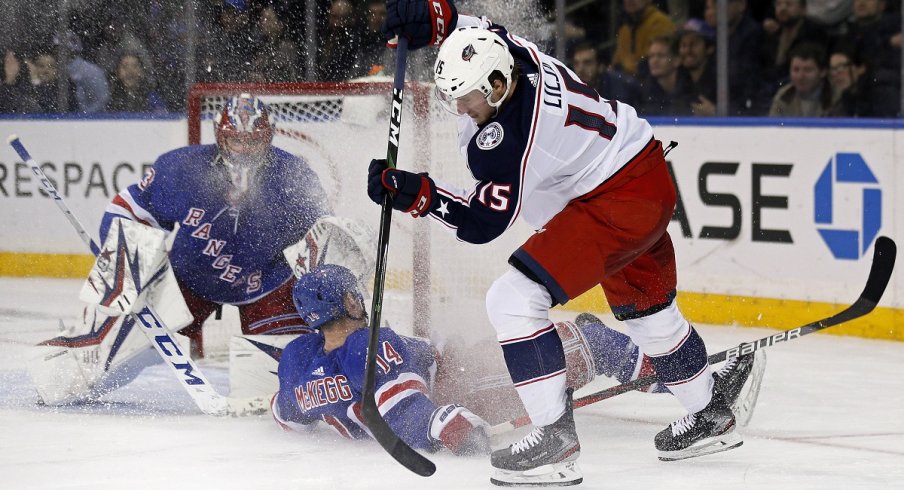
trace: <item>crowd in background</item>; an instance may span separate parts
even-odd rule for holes
[[[315,0],[314,7],[303,0],[196,0],[193,15],[185,15],[185,1],[157,0],[115,2],[83,0],[57,23],[24,32],[0,45],[3,61],[0,113],[17,114],[128,112],[160,113],[185,111],[187,82],[270,82],[339,81],[386,73],[393,55],[385,48],[379,29],[385,16],[384,0]],[[900,116],[901,52],[901,2],[896,0],[727,0],[729,116],[894,117]],[[717,114],[716,49],[716,0],[614,0],[590,2],[566,1],[565,59],[581,79],[604,96],[634,105],[642,115],[709,116]],[[555,49],[555,28],[522,33],[549,53]],[[552,27],[554,0],[540,0],[537,5]],[[186,48],[190,23],[197,25],[193,51]],[[469,1],[461,0],[460,11],[468,12]],[[314,11],[313,23],[305,17],[309,7]],[[316,32],[306,33],[306,26],[313,26]]]

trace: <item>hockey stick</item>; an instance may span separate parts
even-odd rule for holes
[[[205,376],[189,356],[181,351],[170,330],[150,305],[145,305],[140,311],[131,313],[124,321],[122,328],[130,328],[136,323],[163,360],[170,368],[201,411],[209,415],[240,415],[256,413],[268,406],[268,401],[263,397],[244,399],[234,399],[225,397],[217,393]],[[100,253],[99,248],[78,220],[73,214],[57,191],[16,135],[8,137],[8,142],[21,158],[29,165],[47,193],[54,199],[57,205],[95,256]]]
[[[365,378],[362,397],[362,416],[374,439],[398,462],[413,472],[421,476],[430,476],[435,473],[436,467],[432,462],[417,452],[398,437],[379,412],[375,397],[375,372],[385,278],[392,212],[391,197],[387,194],[382,202],[380,225],[377,248],[376,267],[369,330],[369,340],[365,368]],[[394,169],[397,164],[405,75],[407,60],[407,39],[399,37],[389,125],[387,164]]]
[[[826,318],[784,331],[713,354],[708,357],[708,363],[713,364],[738,357],[777,344],[793,340],[809,334],[865,316],[874,309],[884,293],[893,272],[896,256],[896,243],[890,238],[881,235],[875,240],[873,258],[866,284],[861,294],[852,304],[842,311]],[[628,392],[649,386],[657,382],[656,376],[648,376],[609,388],[574,400],[574,408],[580,408]],[[530,424],[530,417],[524,416],[508,422],[504,422],[491,427],[488,433],[494,436]]]

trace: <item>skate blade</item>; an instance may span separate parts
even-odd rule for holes
[[[739,433],[733,430],[731,432],[701,441],[685,449],[676,451],[659,451],[659,459],[662,461],[676,461],[706,455],[725,451],[736,448],[742,445],[743,441]]]
[[[575,461],[567,461],[554,464],[544,465],[525,471],[514,471],[497,469],[495,475],[490,478],[491,483],[498,486],[515,487],[560,486],[568,486],[580,484],[583,480],[582,474]]]
[[[766,364],[766,354],[762,351],[755,351],[753,365],[749,376],[746,385],[742,387],[742,391],[731,408],[735,416],[737,424],[742,427],[746,427],[749,423],[756,405],[762,382]]]

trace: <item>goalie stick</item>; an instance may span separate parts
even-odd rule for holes
[[[857,299],[844,310],[831,316],[791,329],[787,330],[713,354],[708,357],[708,363],[713,364],[735,358],[777,344],[793,340],[809,334],[865,316],[875,308],[884,293],[892,274],[896,258],[896,244],[890,237],[880,236],[875,240],[873,258],[865,287]],[[580,408],[628,392],[649,386],[657,382],[656,376],[648,376],[593,393],[574,400],[574,408]],[[528,416],[523,416],[508,422],[504,422],[491,427],[487,433],[493,437],[532,423]]]
[[[369,338],[365,369],[365,378],[362,396],[362,416],[374,439],[398,462],[416,474],[427,477],[435,473],[436,467],[431,461],[420,454],[399,438],[381,415],[375,399],[375,385],[376,353],[378,345],[381,314],[392,213],[391,198],[387,192],[382,203],[377,249],[376,267],[369,330]],[[391,109],[390,114],[387,156],[387,163],[392,169],[396,167],[399,147],[404,84],[407,61],[407,39],[401,36],[398,43]]]
[[[242,415],[259,413],[269,407],[269,400],[264,397],[253,397],[245,399],[234,399],[218,394],[203,373],[189,356],[180,349],[173,336],[174,335],[150,305],[145,305],[140,311],[131,313],[124,321],[138,326],[162,359],[170,368],[200,410],[206,414],[218,416],[229,415]],[[73,214],[57,191],[16,135],[8,137],[8,143],[29,166],[49,196],[53,198],[57,205],[95,256],[99,254],[99,248],[78,220]],[[123,329],[127,326],[124,322]]]

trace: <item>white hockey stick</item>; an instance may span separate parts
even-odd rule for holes
[[[181,351],[170,330],[156,313],[148,304],[139,311],[131,314],[129,320],[137,323],[141,330],[166,364],[170,367],[173,373],[201,411],[209,415],[221,416],[226,415],[243,415],[265,411],[269,405],[269,401],[264,397],[257,397],[246,399],[233,399],[219,395],[203,373],[187,354]],[[16,134],[8,137],[8,142],[17,153],[30,167],[41,183],[45,190],[55,201],[57,205],[95,256],[99,253],[99,248],[78,220],[73,214],[39,166],[22,144]]]

